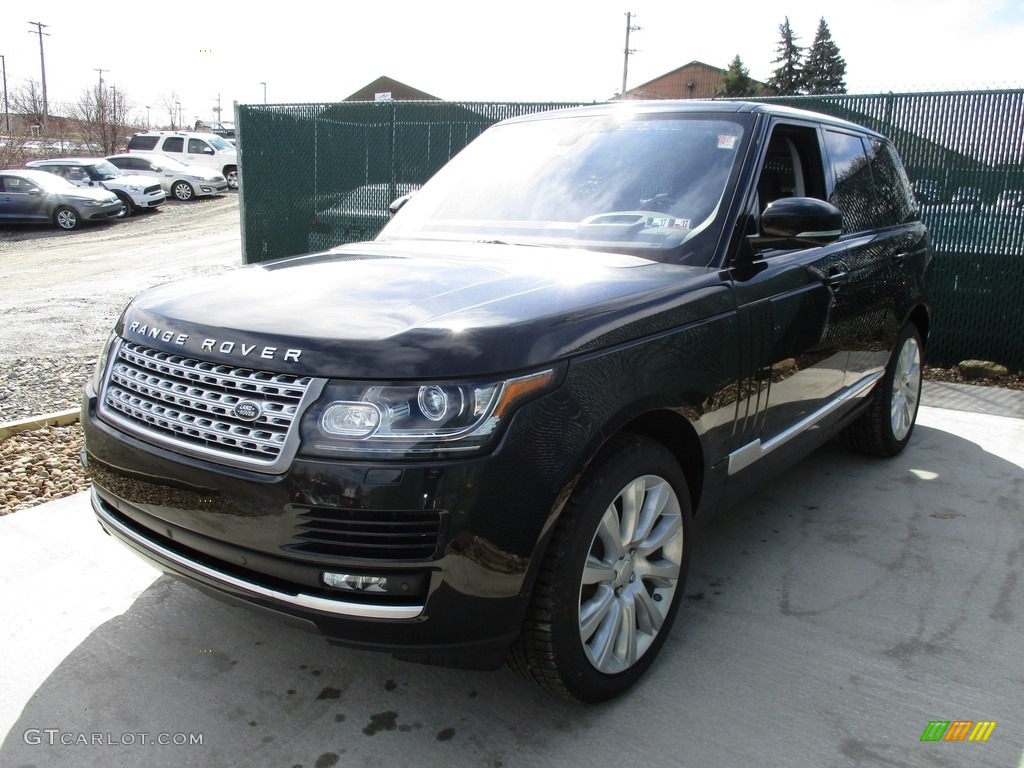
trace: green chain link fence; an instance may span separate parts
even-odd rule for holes
[[[1019,315],[1024,293],[1024,90],[1000,91],[900,94],[809,96],[766,100],[845,118],[890,136],[901,153],[922,205],[922,216],[930,228],[936,256],[929,284],[934,314],[929,362],[947,366],[968,358],[990,359],[1018,370],[1024,368],[1024,326]],[[467,103],[386,101],[297,105],[237,105],[236,112],[243,183],[240,190],[243,259],[250,263],[321,250],[343,243],[372,238],[387,220],[387,204],[423,183],[450,158],[495,121],[573,105],[561,103]]]

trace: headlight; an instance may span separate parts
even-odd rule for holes
[[[325,388],[320,398],[304,415],[302,421],[302,452],[312,455],[369,458],[415,457],[431,454],[464,453],[481,449],[521,402],[553,387],[558,377],[554,368],[542,372],[509,379],[466,382],[434,382],[415,384],[383,384],[367,382],[331,382]]]
[[[138,185],[129,184],[131,185],[125,185],[126,189],[134,193],[139,194],[143,191],[143,186]]]

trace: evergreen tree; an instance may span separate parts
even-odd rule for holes
[[[797,39],[791,28],[788,15],[779,27],[781,37],[777,49],[778,56],[772,62],[780,65],[773,72],[767,84],[772,93],[779,95],[800,95],[803,91],[803,68],[801,62],[803,49],[796,44]]]
[[[755,95],[756,88],[747,68],[743,64],[738,53],[731,62],[722,78],[722,87],[717,91],[717,95],[730,98],[740,98]]]
[[[841,94],[847,92],[845,80],[846,63],[832,37],[825,19],[821,17],[818,28],[804,65],[804,84],[807,94]]]

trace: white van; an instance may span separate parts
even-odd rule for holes
[[[197,165],[215,169],[224,176],[230,189],[237,189],[239,184],[238,165],[236,147],[225,139],[214,134],[184,131],[151,131],[136,134],[129,140],[126,152],[145,152],[165,155],[188,165]]]

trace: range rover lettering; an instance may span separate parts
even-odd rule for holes
[[[159,286],[132,300],[115,326],[86,392],[83,415],[94,511],[104,529],[163,570],[229,599],[271,610],[322,632],[331,642],[422,661],[481,668],[508,665],[553,693],[591,703],[629,689],[654,662],[678,611],[693,546],[692,524],[746,497],[760,484],[835,435],[869,455],[895,456],[911,439],[919,401],[922,357],[931,322],[923,278],[931,258],[928,237],[900,159],[886,137],[846,121],[776,106],[741,102],[652,102],[592,106],[507,120],[487,130],[410,198],[374,240]]]

